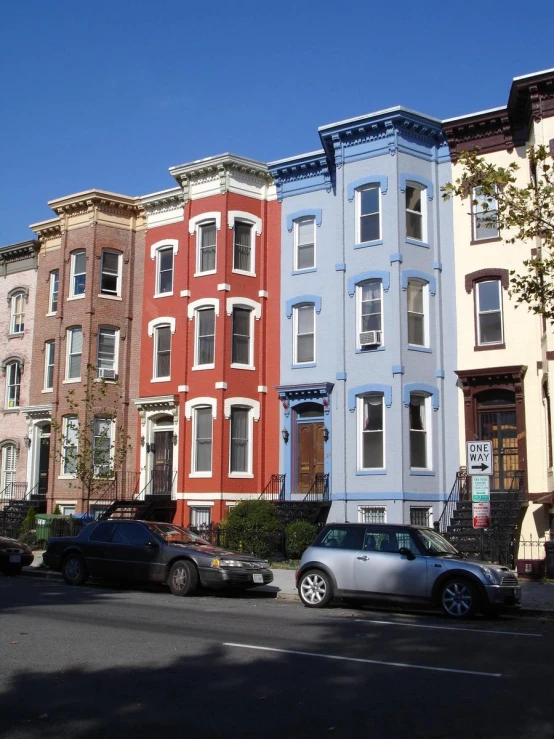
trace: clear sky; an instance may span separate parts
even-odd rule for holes
[[[168,167],[228,151],[266,162],[319,148],[318,126],[400,104],[441,119],[506,104],[512,78],[554,66],[553,30],[554,4],[551,0],[536,0],[528,4],[507,0],[466,0],[462,3],[365,0],[349,3],[326,0],[217,0],[194,2],[182,0],[3,0],[0,18],[0,246],[33,237],[28,224],[54,217],[46,201],[92,187],[137,196],[174,186]]]

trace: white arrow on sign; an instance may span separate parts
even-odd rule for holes
[[[466,452],[468,475],[493,475],[492,462],[493,456],[492,441],[473,441],[471,442],[466,442]]]

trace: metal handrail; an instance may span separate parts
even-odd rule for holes
[[[329,500],[329,473],[316,473],[314,480],[310,489],[304,498],[302,502],[317,502]]]
[[[285,496],[285,484],[286,474],[272,474],[270,480],[265,487],[259,497],[260,500],[264,500],[275,501],[284,500]]]
[[[467,467],[461,467],[456,474],[456,478],[442,512],[438,520],[435,524],[435,528],[443,534],[446,533],[459,502],[467,495]]]

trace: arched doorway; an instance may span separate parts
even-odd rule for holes
[[[516,408],[516,402],[515,393],[508,390],[492,389],[476,394],[477,408],[478,435],[480,440],[491,440],[493,449],[493,475],[491,481],[491,490],[500,491],[509,489],[513,480],[513,474],[518,468],[518,450]]]
[[[323,432],[325,425],[323,419],[323,406],[316,403],[305,403],[295,408],[296,424],[296,491],[300,494],[307,494],[315,483],[317,475],[324,475],[324,443]]]

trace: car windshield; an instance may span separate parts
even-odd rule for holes
[[[426,552],[432,555],[440,554],[459,555],[459,553],[453,545],[448,542],[445,538],[436,532],[430,529],[418,529],[418,535],[425,548]]]
[[[210,545],[208,542],[187,529],[175,525],[162,523],[147,523],[148,528],[155,534],[169,543],[187,544],[206,545]]]

